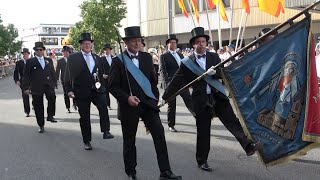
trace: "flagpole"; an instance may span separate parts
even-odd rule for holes
[[[221,32],[221,23],[219,6],[220,6],[219,3],[217,3],[216,8],[217,12],[216,10],[218,17],[218,31],[219,45],[219,49],[222,48]]]
[[[235,52],[237,52],[238,45],[241,32],[243,19],[244,14],[244,10],[242,10],[242,12],[239,26],[238,31],[238,32],[235,48]]]
[[[232,1],[231,12],[230,28],[229,45],[230,45],[232,41],[232,37],[233,27],[233,18],[234,4],[235,1],[234,0],[230,0]]]
[[[243,48],[230,57],[226,60],[208,69],[208,71],[199,76],[195,79],[180,89],[167,99],[165,102],[158,106],[158,107],[162,107],[163,106],[174,99],[180,94],[188,88],[192,86],[195,82],[197,82],[201,80],[209,74],[211,69],[217,70],[217,69],[222,67],[227,63],[233,59],[238,56],[242,53],[255,45],[259,42],[264,38],[268,36],[282,28],[289,24],[289,25],[292,24],[293,21],[303,15],[304,13],[306,16],[311,14],[306,14],[309,10],[310,10],[316,6],[319,5],[320,1],[317,1],[312,4],[304,9],[294,16],[283,23],[280,24],[274,28],[269,31],[265,34],[253,41]]]
[[[205,0],[206,12],[208,24],[209,33],[211,44],[212,46],[213,44],[213,40],[212,33],[211,29],[209,16],[208,13],[208,2],[209,1]]]
[[[240,42],[240,48],[242,48],[242,44],[244,37],[244,35],[246,27],[248,14],[246,13],[245,19],[245,23],[243,28]]]
[[[190,11],[192,22],[193,20],[194,27],[196,27],[196,25],[192,11],[191,4],[190,6],[190,2],[191,1],[187,0],[187,3]]]

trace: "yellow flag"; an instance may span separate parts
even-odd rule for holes
[[[283,6],[284,0],[258,0],[258,6],[260,10],[272,15],[276,17],[278,17],[279,16],[281,11],[284,13],[284,9]]]

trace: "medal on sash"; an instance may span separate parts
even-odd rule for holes
[[[95,85],[95,86],[98,90],[101,86],[101,83],[97,80],[99,80],[97,73],[94,73],[93,75],[96,82]],[[98,69],[97,70],[98,72]]]

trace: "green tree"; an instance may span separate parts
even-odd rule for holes
[[[120,27],[121,27],[120,22],[125,16],[126,12],[126,7],[122,0],[89,0],[85,1],[80,5],[82,21],[76,23],[75,26],[71,30],[70,35],[71,39],[70,42],[77,50],[79,47],[78,39],[79,41],[79,35],[83,32],[90,32],[94,41],[95,50],[98,52],[102,49],[104,44],[107,42],[112,43],[116,41],[117,36],[115,30]]]
[[[20,51],[22,45],[22,41],[19,41],[15,39],[19,36],[18,31],[14,26],[13,24],[8,24],[8,26],[4,26],[2,23],[2,20],[0,15],[0,56],[4,56],[8,54],[8,50],[9,52],[9,54],[12,55],[16,52]]]

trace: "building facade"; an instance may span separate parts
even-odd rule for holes
[[[25,48],[29,48],[29,49],[32,55],[33,53],[34,42],[40,41],[43,42],[45,47],[46,47],[46,53],[48,56],[50,52],[54,52],[57,56],[62,56],[62,52],[61,52],[63,45],[62,43],[63,39],[67,36],[69,29],[74,25],[72,24],[40,24],[39,26],[25,30],[24,29],[23,35],[21,39],[23,42],[23,47]]]
[[[122,26],[122,29],[128,26],[141,26],[141,32],[145,38],[145,41],[147,48],[158,46],[160,44],[164,45],[169,32],[169,6],[172,13],[172,33],[177,34],[179,41],[179,47],[183,48],[188,46],[188,42],[191,36],[190,31],[196,26],[203,26],[209,35],[209,29],[206,11],[206,4],[207,0],[197,0],[199,12],[199,23],[193,23],[188,4],[186,0],[184,2],[189,14],[187,19],[182,13],[177,0],[159,0],[155,1],[145,0],[124,0],[127,5],[127,17],[121,22]],[[281,15],[277,18],[259,10],[258,7],[257,0],[250,0],[251,12],[247,17],[244,37],[246,44],[253,40],[264,27],[273,27],[285,21],[296,14],[302,9],[296,7],[302,7],[300,3],[304,3],[304,6],[310,4],[315,0],[303,1],[297,1],[293,3],[289,0],[285,0],[285,13]],[[225,0],[226,6],[226,13],[229,19],[229,23],[220,19],[221,34],[223,45],[227,45],[229,42],[231,22],[232,22],[232,40],[237,39],[238,29],[243,11],[240,0],[229,0]],[[216,9],[208,10],[208,14],[210,22],[210,27],[215,47],[217,47],[219,18]],[[317,36],[320,32],[320,15],[316,13],[313,13],[313,33]],[[233,12],[231,10],[232,2],[234,1]],[[231,13],[233,13],[233,18],[231,20]],[[244,14],[243,23],[245,20],[245,16]],[[172,3],[170,7],[168,3]]]

